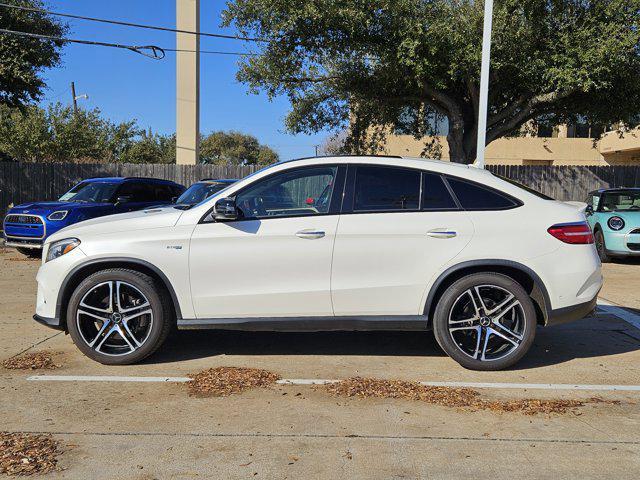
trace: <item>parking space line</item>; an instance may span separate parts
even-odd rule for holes
[[[574,391],[578,390],[597,391],[617,391],[640,392],[640,385],[617,385],[595,384],[553,384],[490,382],[420,381],[419,383],[426,386],[480,388],[495,389],[569,390]],[[165,383],[184,383],[190,381],[190,377],[161,377],[139,376],[78,376],[56,375],[38,375],[27,377],[28,381],[88,382],[137,382],[146,383],[150,382]],[[302,386],[309,385],[319,385],[340,382],[336,379],[281,379],[276,382],[277,384]]]
[[[141,382],[178,383],[182,383],[190,381],[190,377],[161,377],[139,376],[78,376],[56,375],[37,375],[26,378],[29,381],[48,381],[71,382]]]
[[[635,314],[623,308],[618,305],[603,299],[599,297],[598,302],[598,307],[604,312],[615,316],[623,320],[638,329],[640,329],[640,315]]]

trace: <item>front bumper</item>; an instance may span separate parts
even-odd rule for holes
[[[623,233],[621,232],[609,232],[611,231],[605,233],[605,244],[607,253],[612,256],[640,256],[640,234],[628,232]]]
[[[14,238],[10,237],[6,237],[5,240],[4,246],[7,247],[20,248],[41,249],[43,248],[43,241],[37,241],[21,239]]]
[[[574,305],[553,310],[550,311],[547,319],[546,326],[556,325],[566,323],[584,318],[588,316],[595,311],[597,304],[597,294],[592,300],[582,303]]]
[[[54,329],[63,331],[65,329],[61,324],[60,318],[53,318],[43,317],[36,314],[32,316],[34,320],[41,324]]]

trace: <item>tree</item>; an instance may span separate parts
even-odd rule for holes
[[[311,133],[326,129],[349,129],[347,144],[354,153],[379,150],[389,129],[399,129],[420,138],[433,133],[433,115],[445,116],[448,121],[447,140],[452,161],[468,163],[475,160],[483,13],[483,3],[472,0],[320,0],[303,3],[293,0],[236,0],[227,4],[223,24],[235,26],[241,34],[266,40],[256,44],[259,55],[244,59],[236,76],[254,92],[265,91],[270,98],[286,94],[292,106],[284,124],[293,133]],[[584,119],[599,124],[634,121],[640,105],[640,0],[495,0],[487,141],[516,134],[529,122],[556,124]],[[439,146],[426,145],[428,152]]]
[[[200,147],[200,158],[203,163],[209,163],[219,165],[267,165],[278,161],[278,154],[269,147],[264,145],[261,145],[256,137],[235,131],[226,132],[218,131],[205,136],[202,140]]]
[[[129,146],[120,158],[123,163],[156,163],[171,164],[176,162],[176,135],[161,135],[154,133],[150,129],[147,131],[143,131],[138,139]]]
[[[6,156],[15,160],[31,162],[62,162],[66,161],[83,162],[120,162],[142,132],[137,126],[135,121],[123,122],[117,124],[103,118],[99,109],[87,110],[80,109],[75,115],[71,107],[58,103],[49,106],[46,110],[35,105],[19,108],[10,108],[0,104],[0,151]]]
[[[60,60],[61,42],[0,33],[0,104],[12,106],[21,106],[37,100],[41,97],[45,84],[41,75],[44,69],[56,66]],[[54,36],[63,36],[67,30],[66,25],[55,20],[50,16],[39,12],[27,11],[5,8],[0,8],[0,28],[9,30],[26,32]],[[43,3],[39,0],[19,0],[11,3],[29,7],[43,8]]]

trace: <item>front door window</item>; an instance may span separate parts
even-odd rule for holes
[[[328,213],[337,171],[337,166],[302,168],[277,174],[257,182],[239,193],[236,198],[236,204],[244,219],[257,219],[277,217],[303,216],[324,214]]]

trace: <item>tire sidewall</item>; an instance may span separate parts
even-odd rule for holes
[[[479,273],[466,276],[456,281],[447,289],[439,300],[434,313],[433,326],[436,339],[441,348],[453,359],[465,368],[476,370],[499,370],[507,368],[515,364],[527,353],[534,341],[537,324],[537,315],[531,298],[519,283],[505,275],[490,273]],[[525,327],[524,338],[519,347],[507,357],[499,360],[489,361],[476,360],[463,353],[456,345],[450,334],[448,327],[449,312],[460,295],[469,288],[485,284],[496,285],[512,293],[521,303],[525,317]]]
[[[94,360],[107,365],[124,365],[138,362],[154,352],[161,340],[165,322],[167,322],[166,313],[160,294],[151,278],[138,272],[123,270],[113,269],[94,273],[81,282],[74,291],[69,301],[67,311],[67,328],[74,343],[85,355]],[[148,300],[153,313],[153,322],[150,334],[143,345],[132,353],[119,356],[111,356],[97,352],[88,346],[83,339],[78,329],[76,321],[76,311],[81,300],[88,291],[97,285],[109,281],[120,281],[128,283],[140,290]]]
[[[606,250],[606,245],[604,235],[602,231],[598,230],[594,235],[596,243],[597,251],[599,257],[602,263],[607,263],[611,261],[611,257]],[[601,245],[600,249],[597,245]]]

